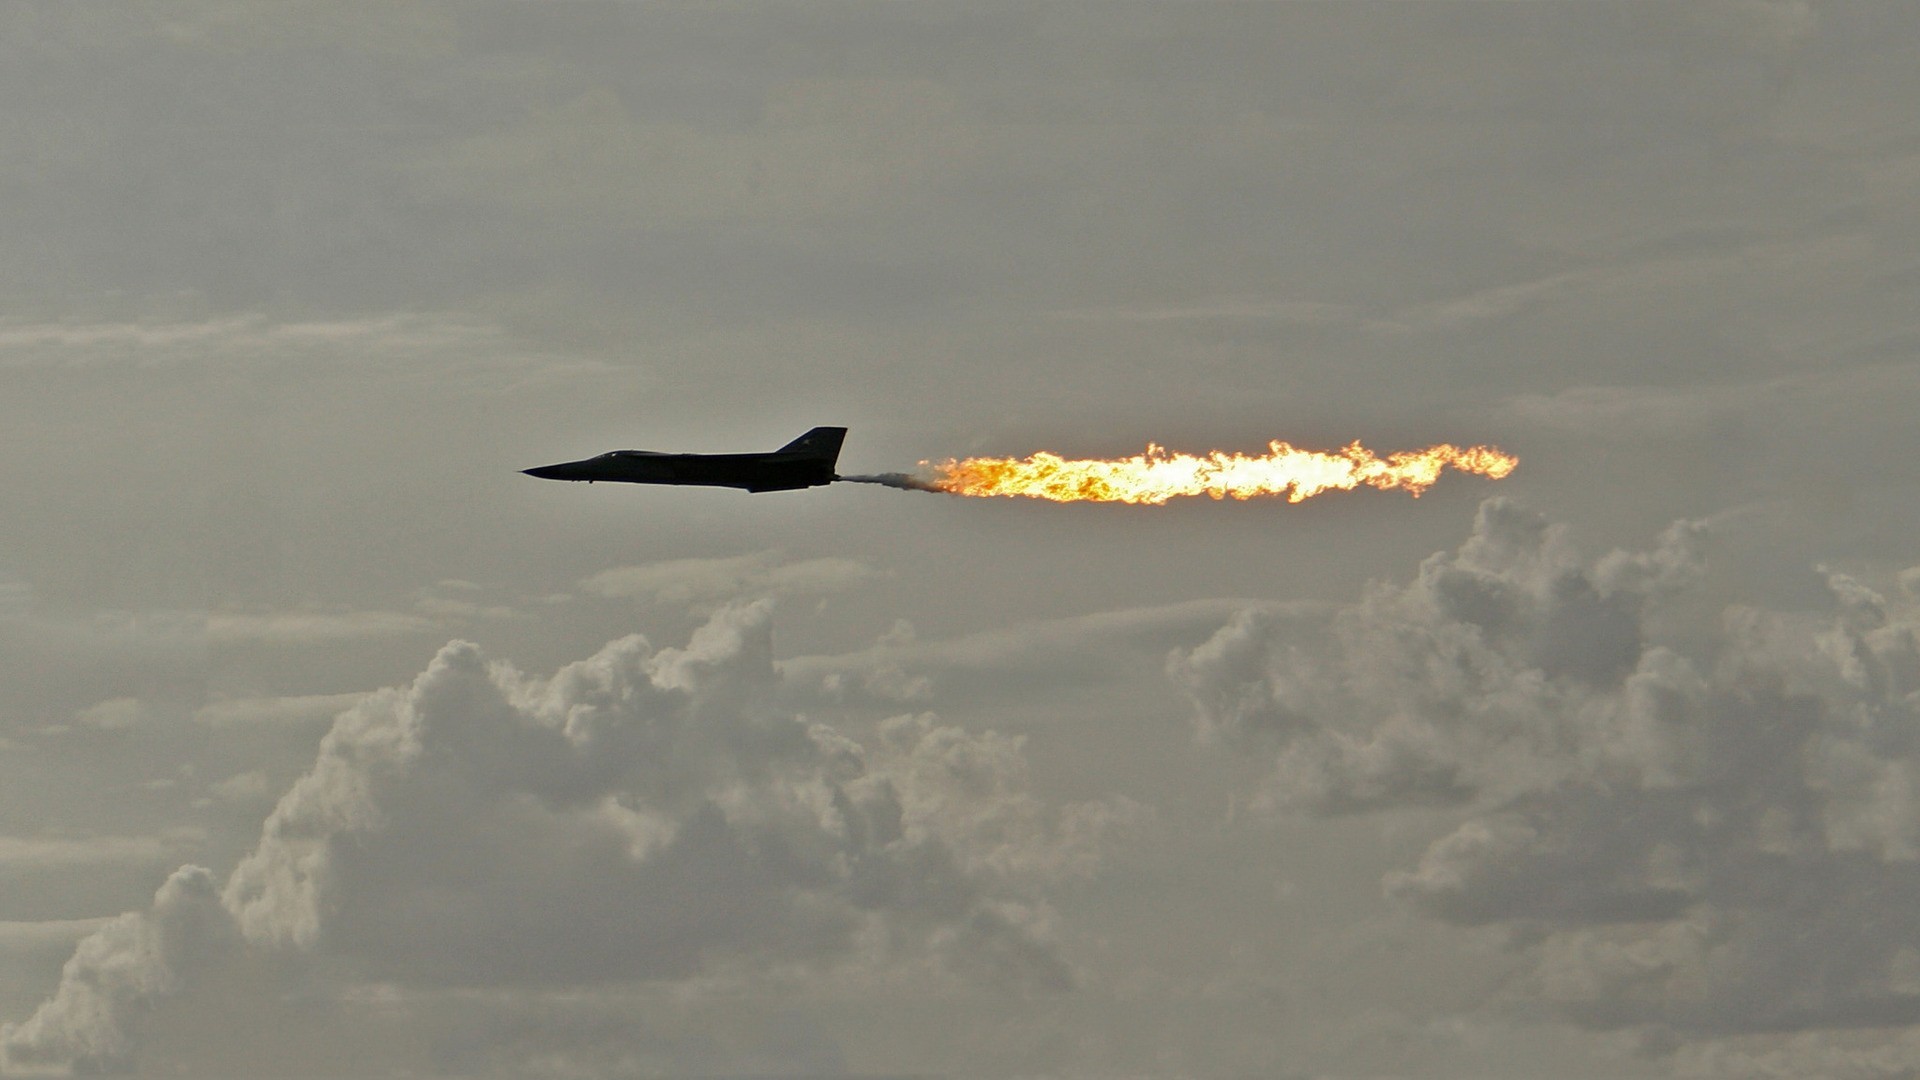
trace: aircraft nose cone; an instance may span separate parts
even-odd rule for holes
[[[559,480],[567,478],[568,464],[558,464],[522,470],[524,474],[538,478]]]

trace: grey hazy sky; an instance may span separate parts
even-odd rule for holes
[[[1733,0],[1692,3],[102,3],[0,7],[0,1023],[0,1069],[214,1074],[1645,1077],[1909,1077],[1920,1071],[1920,427],[1920,10],[1908,4]],[[539,483],[516,470],[611,449],[767,450],[820,423],[849,426],[842,471],[879,472],[955,455],[1186,449],[1497,442],[1523,460],[1506,482],[1450,476],[1428,494],[1134,507],[975,500],[849,485],[769,495]]]

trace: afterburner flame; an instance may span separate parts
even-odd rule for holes
[[[1365,485],[1385,490],[1403,490],[1416,497],[1434,484],[1444,467],[1500,480],[1513,471],[1519,459],[1492,446],[1459,447],[1447,444],[1380,457],[1357,441],[1335,453],[1305,450],[1275,440],[1261,457],[1215,450],[1203,456],[1171,452],[1151,443],[1143,454],[1115,460],[1070,460],[1044,450],[1022,459],[970,458],[933,464],[932,489],[965,496],[1021,496],[1059,501],[1094,501],[1160,505],[1175,497],[1199,495],[1240,500],[1280,496],[1295,504],[1328,490],[1349,490]]]

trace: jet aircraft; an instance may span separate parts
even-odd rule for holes
[[[593,458],[523,470],[527,475],[547,479],[732,487],[752,492],[791,490],[828,484],[838,479],[834,467],[847,429],[842,427],[817,427],[772,453],[722,454],[679,454],[637,450],[614,450]]]

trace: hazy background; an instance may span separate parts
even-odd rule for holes
[[[936,3],[18,3],[0,10],[0,995],[6,1067],[257,1074],[692,1075],[1913,1076],[1920,1061],[1920,657],[1915,638],[1920,309],[1920,11],[1898,3]],[[963,499],[851,485],[777,494],[539,483],[516,470],[616,449],[769,450],[820,424],[849,426],[841,471],[876,472],[966,453],[1117,456],[1140,450],[1494,442],[1522,458],[1509,481],[1450,476],[1428,494],[1146,508]]]

